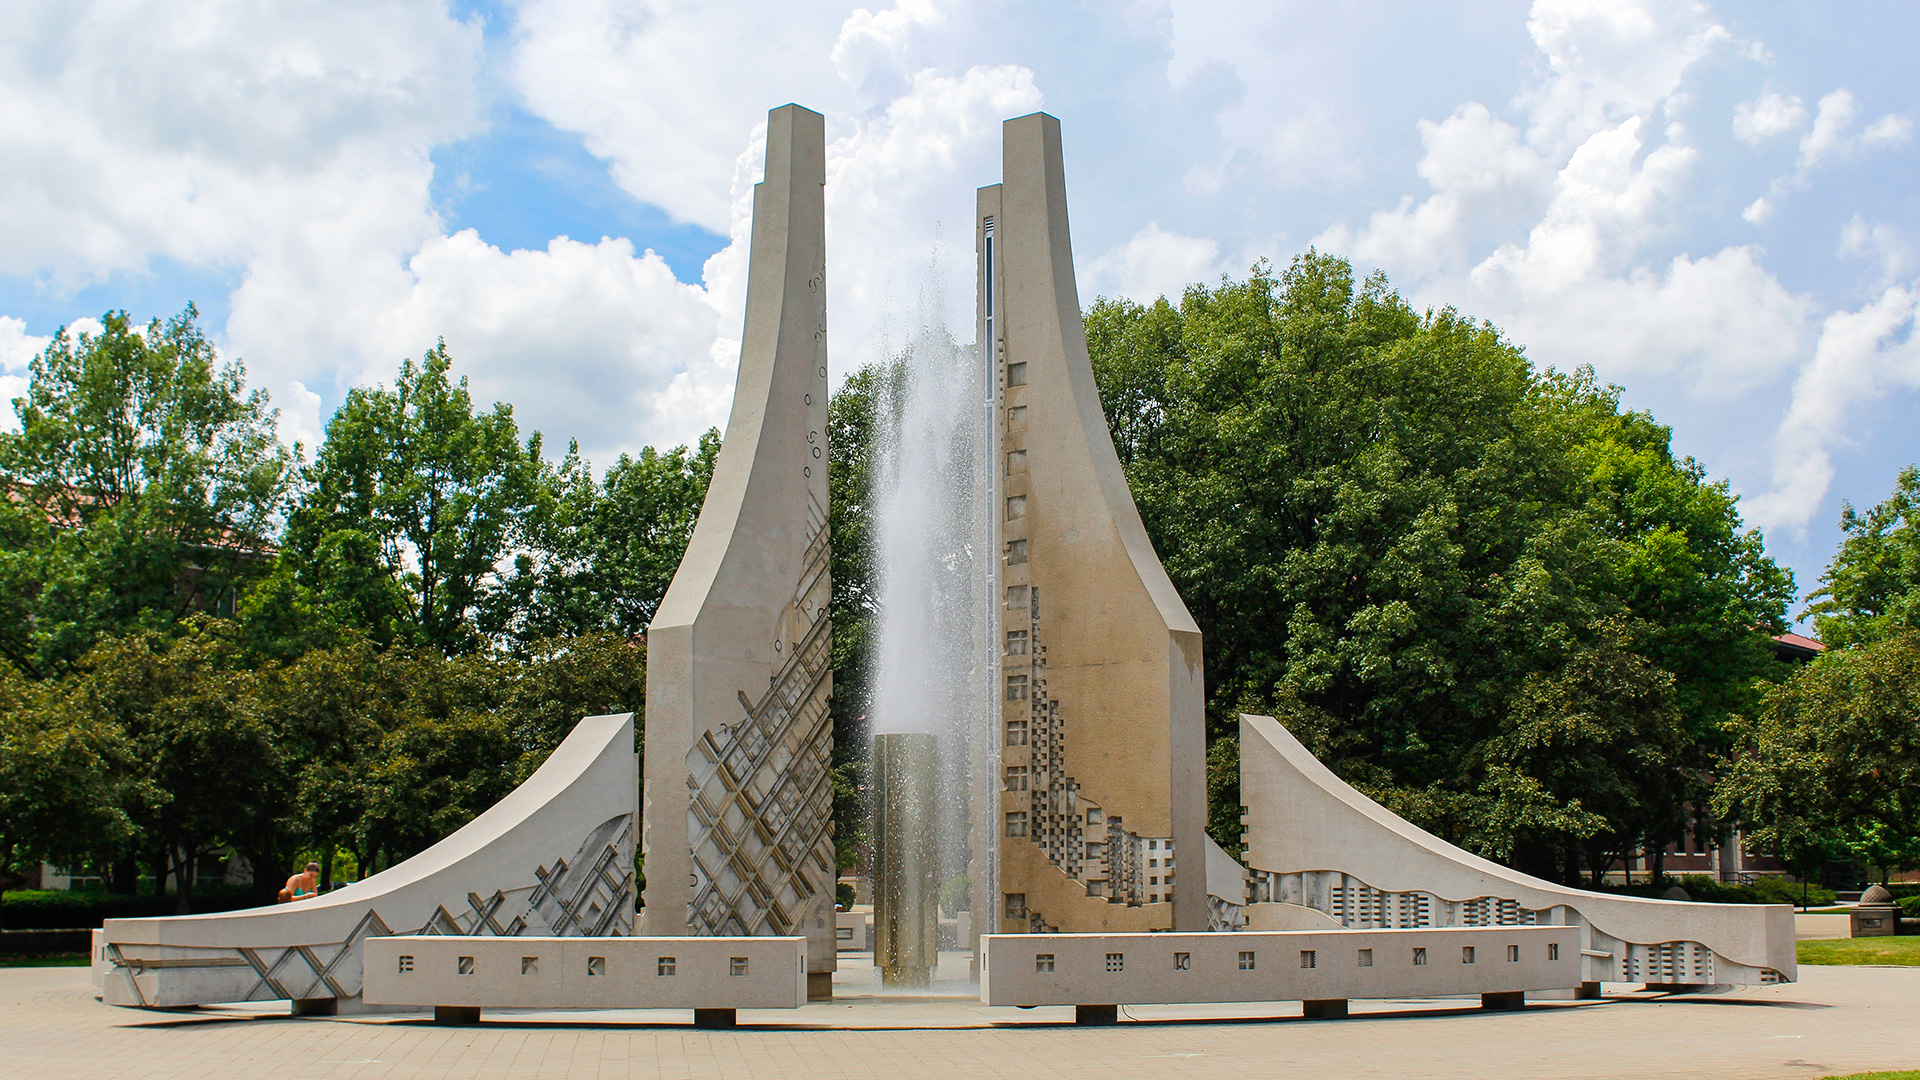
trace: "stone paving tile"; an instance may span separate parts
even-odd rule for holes
[[[729,1033],[693,1030],[687,1012],[489,1013],[478,1028],[440,1028],[413,1014],[295,1020],[267,1007],[148,1012],[107,1007],[94,999],[84,968],[0,969],[0,1075],[9,1080],[183,1080],[347,1078],[354,1080],[568,1080],[905,1077],[920,1080],[1099,1075],[1117,1077],[1374,1077],[1748,1080],[1920,1067],[1920,968],[1805,968],[1798,984],[1687,996],[1616,995],[1600,1002],[1541,1003],[1519,1013],[1481,1013],[1465,1001],[1357,1002],[1352,1020],[1305,1022],[1297,1005],[1130,1008],[1132,1020],[1109,1028],[1075,1028],[1066,1009],[988,1009],[962,999],[927,1001],[876,1000],[742,1014],[742,1027]]]

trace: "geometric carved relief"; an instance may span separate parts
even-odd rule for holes
[[[692,934],[712,936],[792,935],[806,933],[802,920],[808,900],[833,887],[836,867],[832,831],[830,680],[829,539],[825,509],[809,497],[807,560],[787,616],[804,629],[758,701],[740,692],[741,719],[703,734],[688,755],[688,785],[691,790],[688,826],[695,882],[687,924]]]
[[[106,944],[107,960],[135,1005],[149,1005],[134,977],[149,971],[189,972],[228,983],[232,988],[202,1000],[241,1001],[360,997],[362,985],[362,942],[396,933],[468,936],[556,936],[589,937],[632,936],[636,884],[631,861],[636,815],[622,813],[594,829],[568,859],[556,857],[551,863],[536,865],[530,877],[484,897],[471,891],[453,907],[442,901],[422,926],[396,930],[370,905],[343,941],[271,947],[203,947]]]

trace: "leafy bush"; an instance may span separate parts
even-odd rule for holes
[[[1897,902],[1905,918],[1920,918],[1920,894],[1916,894],[1898,898]]]

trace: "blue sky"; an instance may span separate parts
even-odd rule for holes
[[[1920,449],[1910,421],[1920,400],[1920,194],[1915,185],[1919,10],[1913,4],[1708,3],[1602,0],[1317,3],[1172,0],[1048,5],[910,0],[887,4],[559,0],[446,4],[433,0],[160,4],[20,0],[0,47],[0,384],[9,390],[52,330],[114,308],[163,317],[194,301],[209,332],[275,396],[287,435],[311,443],[342,395],[444,337],[480,396],[508,401],[556,447],[575,437],[595,461],[725,423],[742,299],[747,201],[766,109],[794,99],[828,114],[831,349],[841,375],[932,321],[970,326],[965,264],[972,188],[996,178],[998,120],[1043,107],[1063,120],[1082,294],[1148,298],[1315,245],[1384,271],[1414,301],[1492,319],[1544,367],[1588,364],[1674,428],[1676,444],[1741,493],[1745,514],[1808,590],[1834,547],[1840,501],[1876,502]]]

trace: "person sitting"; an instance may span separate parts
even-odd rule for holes
[[[289,878],[280,893],[280,901],[284,903],[297,901],[313,897],[318,894],[318,883],[321,866],[315,862],[308,862],[304,871]]]

